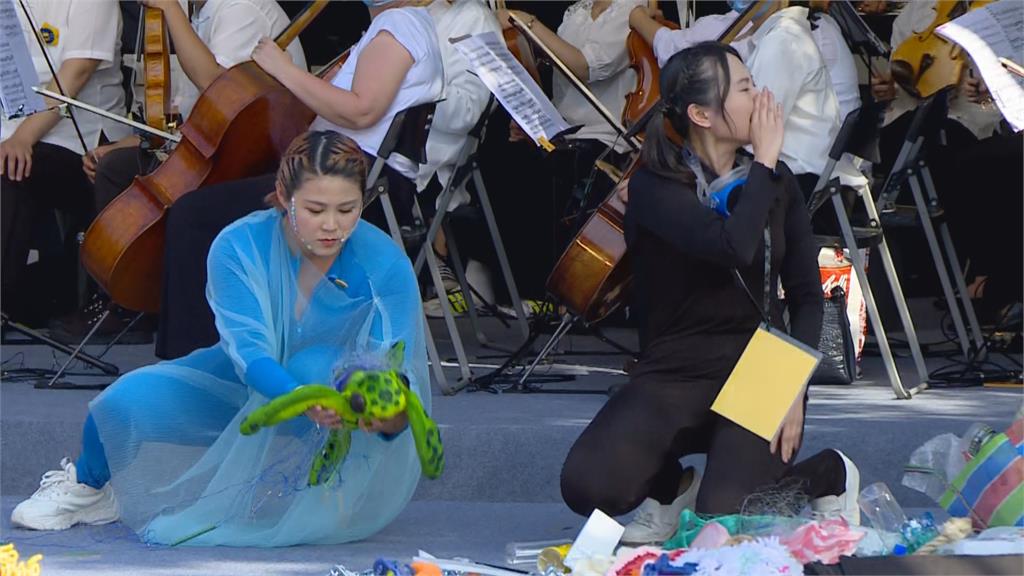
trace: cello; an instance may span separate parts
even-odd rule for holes
[[[565,250],[547,279],[546,288],[562,302],[567,309],[588,323],[598,322],[617,309],[622,303],[632,284],[632,275],[624,235],[625,213],[626,207],[614,189],[587,221]],[[750,24],[752,33],[773,14],[788,5],[786,1],[774,2],[763,12],[764,3],[771,0],[758,0],[746,9],[719,38],[719,42],[731,42]],[[642,117],[660,98],[650,99],[650,95],[661,75],[653,75],[657,80],[635,102],[646,101],[647,109],[635,108]],[[640,157],[638,153],[622,178],[627,178],[639,167]],[[648,47],[647,51],[637,51],[642,55],[648,54],[654,70],[659,70],[652,50]],[[638,91],[642,88],[638,73]],[[640,36],[639,41],[646,44]]]
[[[268,172],[275,169],[283,152],[295,137],[307,129],[315,114],[288,90],[250,60],[222,72],[199,97],[188,119],[180,128],[181,141],[163,164],[150,174],[139,177],[98,215],[86,232],[81,247],[81,262],[87,271],[118,305],[134,311],[155,312],[159,310],[166,209],[182,196],[202,186]],[[326,5],[326,0],[317,0],[310,3],[275,41],[283,50]]]
[[[145,123],[156,130],[167,131],[169,125],[171,90],[168,34],[161,9],[143,6],[142,25],[143,29],[140,39],[142,46],[141,53],[145,78],[144,102]],[[164,140],[158,137],[148,137],[150,145],[155,148],[164,145]]]
[[[935,7],[936,16],[928,28],[908,38],[893,51],[890,68],[892,77],[907,93],[921,99],[927,98],[948,87],[959,84],[963,71],[965,61],[962,48],[938,35],[935,31],[937,27],[989,2],[993,0],[939,0]]]

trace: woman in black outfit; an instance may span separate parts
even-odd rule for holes
[[[786,330],[777,288],[780,278],[789,311],[789,334],[811,347],[817,346],[822,316],[822,299],[815,245],[797,181],[778,157],[783,138],[782,112],[769,91],[757,91],[744,64],[733,48],[712,42],[696,45],[673,56],[661,72],[662,110],[649,124],[642,152],[643,165],[629,181],[626,237],[634,269],[635,308],[640,320],[641,355],[627,385],[611,397],[570,450],[561,475],[562,495],[571,509],[586,516],[595,508],[619,516],[641,505],[622,540],[631,543],[660,542],[675,534],[682,508],[694,508],[698,513],[727,514],[740,512],[745,498],[757,490],[791,478],[798,479],[816,512],[844,515],[849,522],[860,522],[856,499],[860,477],[852,463],[836,450],[827,450],[793,466],[802,438],[806,398],[787,414],[778,439],[769,443],[709,409],[762,318],[763,301],[769,300],[772,326]],[[730,194],[726,217],[700,199],[706,189],[715,190],[717,176],[749,163],[746,185]],[[682,470],[678,459],[691,453],[708,453],[703,482],[694,472]],[[685,150],[670,139],[666,124],[687,140]],[[736,150],[752,143],[753,162]],[[770,267],[765,259],[766,229],[770,234]]]

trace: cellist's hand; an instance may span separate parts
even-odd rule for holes
[[[96,172],[100,159],[112,150],[116,148],[116,144],[105,144],[97,147],[91,151],[83,155],[83,170],[90,181],[95,183]]]
[[[253,61],[269,74],[277,78],[282,71],[293,65],[290,56],[283,50],[270,38],[265,37],[260,39],[253,51],[251,57]]]
[[[529,27],[533,24],[536,19],[536,17],[520,10],[511,10],[501,9],[496,12],[497,19],[503,30],[513,28],[513,24],[510,22],[509,15],[513,14],[520,20]]]
[[[614,191],[615,193],[623,204],[628,204],[629,194],[629,178],[625,178],[616,185]]]
[[[988,103],[991,99],[991,95],[985,82],[979,77],[975,76],[972,69],[969,77],[965,78],[963,88],[963,95],[971,102],[977,104],[983,104]]]
[[[870,79],[870,86],[872,95],[876,102],[887,102],[896,98],[896,91],[895,84],[891,76],[886,74],[880,74],[878,75],[872,75]]]
[[[530,140],[529,136],[515,120],[510,120],[510,127],[509,142],[521,142]]]
[[[181,4],[176,0],[139,0],[139,3],[151,8],[156,8],[161,10],[176,9],[181,9]]]
[[[865,14],[867,15],[884,13],[888,8],[889,0],[862,0],[857,5],[857,9],[861,14]]]

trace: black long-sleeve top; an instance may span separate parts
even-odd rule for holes
[[[639,316],[641,355],[638,365],[630,372],[633,379],[646,376],[681,380],[709,378],[725,380],[763,317],[730,271],[736,267],[760,307],[764,299],[764,228],[768,221],[771,233],[771,287],[777,287],[780,276],[789,310],[790,335],[814,348],[819,340],[823,302],[815,244],[799,184],[781,161],[774,172],[755,161],[742,188],[733,192],[731,216],[726,219],[700,203],[695,187],[641,168],[630,178],[625,234],[634,272],[634,309]],[[783,310],[776,289],[770,290],[772,325],[784,329]]]

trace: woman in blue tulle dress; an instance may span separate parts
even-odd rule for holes
[[[404,413],[388,421],[365,422],[353,435],[350,451],[331,481],[313,488],[307,484],[310,464],[339,418],[333,411],[313,408],[303,416],[248,437],[239,434],[239,423],[256,408],[304,383],[330,383],[347,365],[379,366],[394,343],[405,342],[405,355],[400,370],[429,413],[430,398],[419,292],[409,259],[384,232],[359,219],[367,168],[364,154],[352,140],[335,132],[310,132],[296,139],[282,161],[271,209],[252,214],[227,227],[214,242],[208,261],[208,296],[222,341],[180,359],[145,367],[125,375],[91,402],[80,456],[45,474],[39,490],[11,513],[14,525],[35,529],[60,530],[79,523],[99,524],[121,520],[150,544],[265,546],[338,543],[365,538],[389,524],[410,500],[420,476],[420,465]]]

